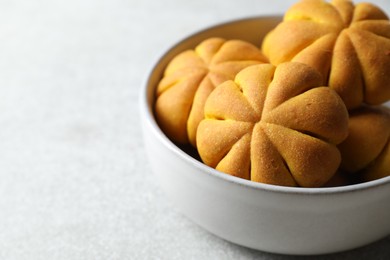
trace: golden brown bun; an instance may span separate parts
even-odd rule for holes
[[[325,80],[324,84],[329,85],[341,96],[348,109],[356,108],[363,102],[373,105],[377,105],[390,100],[390,23],[385,13],[377,7],[368,3],[360,3],[355,5],[351,2],[346,0],[335,0],[329,3],[322,0],[301,0],[286,12],[283,21],[265,37],[262,46],[263,53],[269,58],[271,63],[276,65],[287,61],[303,62],[312,66],[321,72]]]
[[[375,161],[368,166],[363,172],[363,177],[365,181],[369,181],[374,180],[388,176],[390,176],[390,142],[387,142],[387,143],[384,149],[381,154],[377,157]]]
[[[345,105],[335,91],[327,87],[321,87],[322,77],[316,70],[304,64],[291,62],[281,64],[276,68],[269,64],[254,65],[247,68],[238,73],[234,81],[227,81],[218,86],[210,95],[205,105],[205,119],[199,124],[197,136],[197,145],[199,153],[204,163],[223,172],[243,178],[265,183],[288,186],[319,187],[328,181],[336,171],[341,159],[336,145],[346,139],[348,127],[348,115]]]
[[[258,48],[251,44],[240,40],[227,40],[219,38],[211,38],[202,42],[193,50],[188,50],[178,55],[169,63],[159,84],[156,91],[157,101],[156,99],[155,110],[157,121],[161,128],[168,137],[175,142],[185,144],[189,142],[194,146],[196,143],[196,130],[199,123],[203,118],[204,113],[203,109],[205,101],[211,91],[219,84],[227,80],[234,79],[235,75],[242,69],[251,65],[267,62],[267,60]]]
[[[390,130],[390,113],[388,108],[376,106],[377,107],[363,106],[350,112],[349,127],[349,134],[346,140],[338,146],[342,156],[342,162],[340,167],[345,171],[351,173],[359,173],[359,171],[364,170],[366,176],[365,179],[374,179],[388,175],[390,175],[390,152],[389,148]]]

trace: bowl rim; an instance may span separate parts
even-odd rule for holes
[[[261,19],[272,19],[281,18],[281,15],[261,15],[244,18],[234,19],[223,22],[215,23],[212,25],[188,34],[161,52],[152,64],[148,71],[141,87],[138,99],[141,119],[146,123],[144,127],[149,127],[160,142],[174,154],[178,157],[199,170],[202,174],[206,174],[214,178],[251,189],[279,193],[303,195],[321,195],[347,193],[371,189],[386,185],[390,185],[390,176],[385,177],[371,181],[343,186],[331,187],[324,187],[314,188],[281,186],[277,185],[255,182],[230,175],[219,171],[194,158],[181,149],[169,139],[159,127],[155,119],[153,109],[153,104],[149,104],[148,95],[151,76],[154,72],[162,60],[171,52],[183,43],[191,39],[208,31],[217,29],[219,27],[228,26],[235,23]]]

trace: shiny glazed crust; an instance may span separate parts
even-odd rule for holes
[[[325,84],[333,88],[342,98],[348,109],[356,108],[363,102],[373,105],[377,105],[390,100],[390,23],[385,13],[377,7],[369,3],[359,3],[355,5],[349,0],[334,0],[329,3],[322,0],[302,0],[290,8],[285,14],[284,19],[275,29],[268,33],[262,45],[262,51],[269,58],[271,63],[276,65],[288,61],[294,61],[306,63],[319,70],[324,77]]]
[[[205,118],[199,125],[197,136],[197,145],[199,153],[204,163],[223,172],[253,181],[286,186],[319,187],[326,183],[336,171],[339,165],[341,158],[336,145],[346,139],[348,128],[348,115],[345,105],[335,91],[328,87],[321,87],[322,77],[316,70],[304,64],[289,62],[275,67],[269,64],[254,65],[245,69],[238,73],[234,81],[227,81],[218,86],[210,95],[205,105]]]
[[[242,69],[251,65],[269,62],[257,47],[247,42],[239,40],[227,40],[220,38],[211,38],[202,42],[193,50],[187,50],[178,55],[169,63],[159,84],[156,91],[157,99],[155,105],[156,118],[161,128],[168,137],[175,142],[185,144],[189,142],[195,147],[196,141],[196,130],[199,123],[203,118],[204,112],[204,104],[209,94],[215,87],[224,81],[234,79],[235,75]]]

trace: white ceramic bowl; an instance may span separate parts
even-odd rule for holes
[[[321,254],[342,251],[365,245],[390,234],[390,177],[365,183],[341,187],[323,188],[299,188],[285,187],[256,183],[219,172],[198,161],[179,148],[167,138],[156,123],[153,112],[154,91],[166,65],[175,55],[186,49],[194,47],[204,39],[214,36],[247,40],[259,46],[263,36],[280,21],[280,17],[258,17],[230,22],[215,26],[192,35],[178,43],[165,53],[153,68],[145,85],[142,89],[140,99],[141,119],[143,128],[145,145],[152,168],[162,187],[171,199],[186,216],[213,234],[237,244],[264,251],[287,254]]]

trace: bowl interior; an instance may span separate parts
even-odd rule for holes
[[[189,146],[179,147],[168,139],[159,127],[154,117],[153,106],[155,98],[155,89],[163,74],[165,68],[172,58],[181,52],[188,49],[192,49],[202,41],[211,37],[221,37],[227,39],[239,39],[247,41],[259,46],[267,32],[273,29],[281,20],[281,16],[264,16],[238,20],[217,25],[193,34],[182,40],[168,50],[158,59],[150,73],[144,88],[141,92],[141,109],[144,113],[142,115],[148,122],[148,126],[153,128],[154,132],[169,149],[178,155],[181,159],[186,160],[195,165],[199,170],[205,174],[211,174],[226,181],[233,182],[256,189],[263,189],[280,192],[310,194],[317,194],[345,192],[371,188],[379,185],[390,184],[390,176],[373,181],[337,187],[308,188],[279,186],[253,182],[248,180],[242,179],[222,173],[202,163],[199,158],[195,150]],[[384,104],[390,108],[390,101]]]

